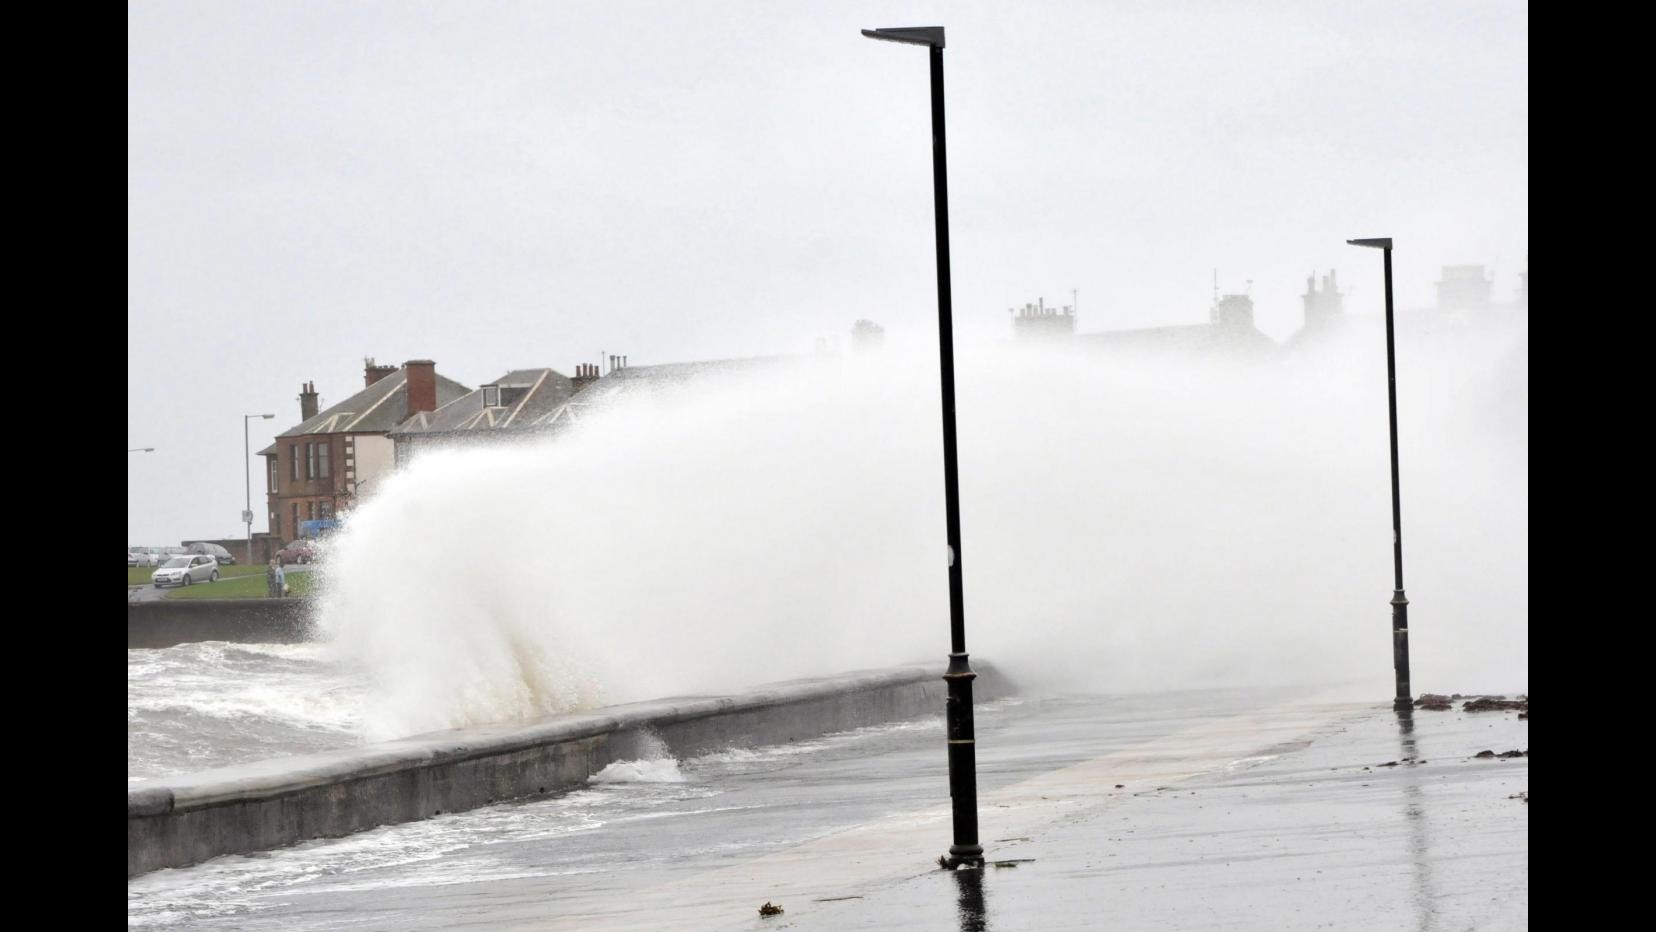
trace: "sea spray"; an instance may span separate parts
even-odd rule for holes
[[[678,694],[731,691],[762,682],[916,661],[940,665],[948,643],[935,347],[891,341],[883,350],[654,379],[637,370],[569,427],[537,441],[425,451],[383,483],[330,548],[320,629],[373,676],[366,731],[382,737]],[[1036,690],[1120,690],[1354,679],[1385,699],[1389,682],[1390,539],[1383,341],[1374,320],[1357,317],[1342,333],[1248,361],[1175,352],[1154,356],[1010,345],[961,345],[958,356],[965,602],[970,650]],[[1403,510],[1417,684],[1505,690],[1527,686],[1527,318],[1486,316],[1400,323],[1399,374]]]

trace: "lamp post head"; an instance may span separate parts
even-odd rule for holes
[[[945,45],[944,36],[944,27],[908,27],[860,30],[863,36],[875,39],[942,49]]]
[[[1391,238],[1387,237],[1383,238],[1375,238],[1355,239],[1347,240],[1347,244],[1389,250],[1393,248],[1393,242]]]

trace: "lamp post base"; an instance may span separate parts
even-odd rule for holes
[[[949,664],[944,676],[947,685],[946,708],[946,726],[954,843],[949,850],[947,866],[951,868],[963,863],[982,863],[984,851],[978,841],[972,682],[976,675],[969,667],[968,655],[962,651],[949,654]]]
[[[1395,710],[1401,711],[1412,707],[1408,635],[1408,619],[1407,610],[1409,602],[1403,590],[1399,588],[1394,590],[1394,595],[1391,601],[1393,612],[1394,669],[1396,682]]]

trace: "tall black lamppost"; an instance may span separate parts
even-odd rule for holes
[[[1369,238],[1348,240],[1348,244],[1381,249],[1383,253],[1384,273],[1391,467],[1392,514],[1394,534],[1394,566],[1395,584],[1392,601],[1394,667],[1396,684],[1395,711],[1407,711],[1412,708],[1408,638],[1407,598],[1404,591],[1400,507],[1400,489],[1399,472],[1392,274],[1392,238]]]
[[[946,724],[954,841],[949,850],[949,866],[983,861],[983,850],[978,841],[975,768],[975,743],[972,710],[972,679],[965,643],[956,428],[947,198],[943,59],[944,27],[862,29],[864,37],[929,47],[940,353],[942,413],[952,649],[947,670]]]

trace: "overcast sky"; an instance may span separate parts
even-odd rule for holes
[[[240,536],[244,489],[242,413],[276,413],[254,424],[253,450],[298,421],[298,386],[314,380],[326,406],[361,388],[364,355],[386,363],[433,357],[441,373],[474,387],[516,367],[551,366],[565,372],[603,352],[628,354],[633,364],[805,351],[865,316],[901,332],[935,325],[926,53],[859,37],[859,27],[943,24],[947,29],[948,148],[955,313],[961,333],[1006,334],[1008,308],[1041,297],[1062,304],[1078,289],[1081,331],[1205,321],[1216,267],[1223,292],[1252,288],[1260,329],[1281,340],[1298,329],[1305,276],[1337,267],[1354,313],[1380,310],[1379,256],[1342,244],[1352,236],[1393,235],[1399,305],[1430,305],[1441,265],[1486,264],[1508,300],[1528,262],[1528,5],[1520,2],[983,2],[979,3],[581,2],[146,2],[129,4],[129,446],[158,449],[129,456],[129,544]]]

